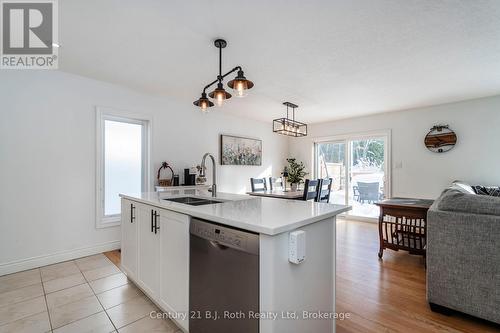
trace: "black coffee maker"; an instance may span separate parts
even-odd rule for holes
[[[184,185],[188,186],[189,185],[196,185],[196,174],[191,174],[189,168],[185,168],[184,171]]]

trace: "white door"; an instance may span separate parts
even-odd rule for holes
[[[127,275],[133,278],[137,278],[137,262],[138,244],[137,225],[138,225],[136,216],[137,212],[137,204],[130,200],[122,199],[121,208],[121,226],[122,230],[121,247],[121,265]]]
[[[140,206],[137,210],[139,235],[138,264],[138,277],[137,282],[142,289],[154,300],[158,299],[159,287],[159,268],[160,256],[159,249],[160,229],[154,226],[160,227],[160,217],[154,215],[160,211],[147,206]]]
[[[161,211],[160,223],[162,232],[160,238],[161,239],[160,246],[161,268],[160,305],[169,311],[181,314],[189,314],[189,216],[167,211]],[[176,321],[183,329],[188,330],[189,317],[177,317]]]

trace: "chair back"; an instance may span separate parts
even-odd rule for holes
[[[269,177],[269,183],[271,192],[273,190],[282,190],[283,188],[283,180],[280,176],[280,178],[273,177]]]
[[[266,179],[264,178],[251,178],[251,188],[252,192],[263,192],[267,190],[267,186]]]
[[[378,201],[379,199],[379,182],[369,182],[371,183],[363,182],[358,182],[359,200],[362,201],[371,201],[369,202]]]
[[[321,179],[319,185],[318,196],[316,201],[329,203],[331,189],[333,181],[333,179],[332,178],[329,178],[325,179]]]
[[[302,200],[307,201],[313,199],[316,201],[318,196],[319,184],[320,181],[316,179],[317,180],[314,180],[306,179],[305,182],[303,195]]]

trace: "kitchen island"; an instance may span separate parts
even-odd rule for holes
[[[349,210],[348,206],[220,193],[214,199],[207,190],[179,189],[170,191],[122,195],[122,267],[126,274],[173,320],[186,332],[244,332],[334,332],[335,243],[335,217]],[[296,259],[296,247],[289,242],[297,230],[306,241],[299,244],[299,252],[305,251],[305,257]]]

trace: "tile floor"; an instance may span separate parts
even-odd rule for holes
[[[123,332],[131,333],[154,332],[176,333],[181,332],[172,321],[150,318],[151,311],[159,310],[140,290],[127,280],[126,276],[103,254],[96,255],[0,277],[0,333],[44,333],[48,332],[61,333],[75,333],[92,332],[96,333]]]

